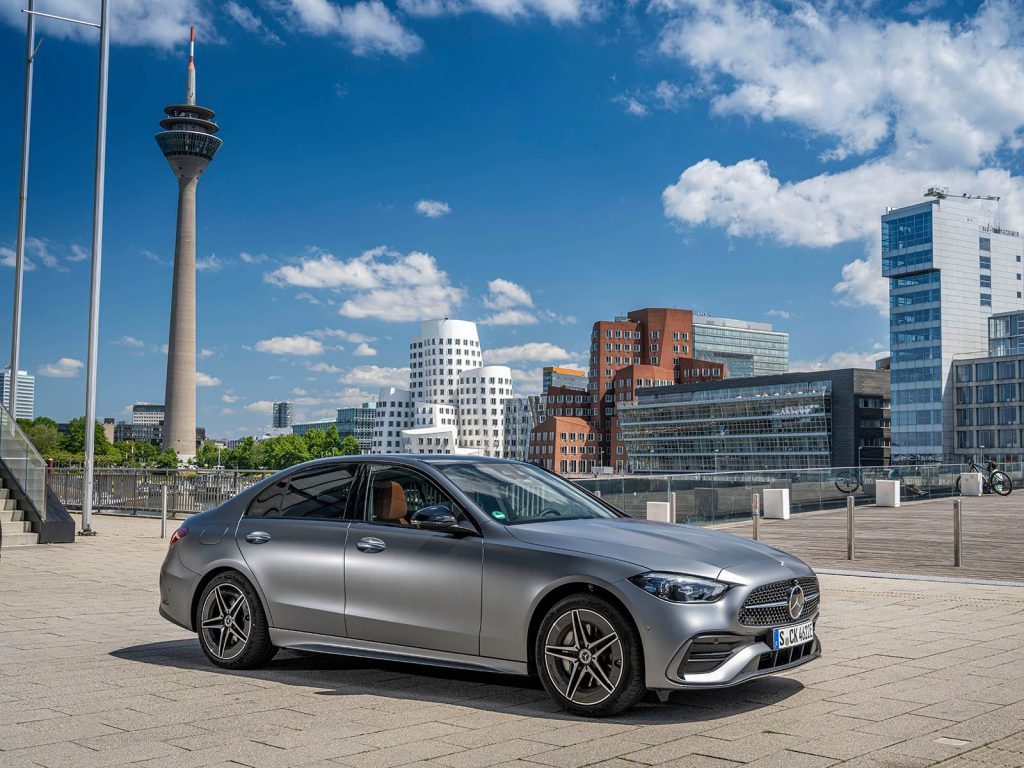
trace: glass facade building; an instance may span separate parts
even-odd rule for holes
[[[16,419],[34,419],[35,377],[25,371],[18,371],[16,379],[17,383],[16,414],[14,414]],[[10,403],[10,390],[11,382],[16,378],[11,375],[11,371],[9,367],[0,371],[0,401],[6,409]]]
[[[951,371],[955,357],[984,355],[988,349],[988,327],[991,314],[1023,307],[1021,273],[1022,244],[1018,233],[1001,229],[993,220],[994,210],[983,201],[948,196],[944,191],[933,187],[926,202],[888,211],[881,219],[882,273],[889,281],[891,379],[892,397],[892,450],[894,462],[922,462],[954,460],[954,395]]]
[[[629,471],[644,473],[703,471],[744,471],[886,464],[888,457],[889,417],[888,371],[846,369],[664,387],[640,390],[634,403],[619,405],[618,425],[625,448]]]
[[[771,324],[697,315],[693,321],[693,357],[728,365],[728,378],[735,378],[788,373],[789,367],[789,334],[772,330]]]

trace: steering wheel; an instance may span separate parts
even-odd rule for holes
[[[539,517],[561,517],[561,512],[554,508],[550,508],[540,512]]]

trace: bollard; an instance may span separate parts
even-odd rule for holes
[[[677,497],[675,492],[670,492],[669,496],[670,498],[671,518],[674,523],[677,519]]]
[[[856,557],[856,534],[855,511],[855,497],[851,495],[847,497],[847,559],[853,561]]]
[[[752,513],[753,541],[759,541],[760,497],[758,493],[754,493],[752,497]]]
[[[167,516],[168,508],[168,488],[166,484],[164,484],[161,489],[161,539],[166,537]]]
[[[954,507],[954,567],[962,567],[962,501],[956,498],[953,503]]]

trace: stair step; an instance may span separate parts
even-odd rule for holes
[[[10,493],[9,489],[3,488],[5,487],[0,487],[0,499],[4,499],[8,497]]]
[[[32,533],[32,524],[28,521],[20,520],[18,521],[0,521],[0,530],[5,538],[9,534],[25,533]]]
[[[21,521],[25,519],[25,515],[21,510],[15,509],[9,509],[7,510],[0,510],[0,522],[8,522]]]
[[[35,533],[17,533],[9,534],[5,532],[0,542],[0,546],[4,549],[14,547],[34,545],[39,543],[39,535]]]
[[[12,510],[16,508],[16,500],[8,498],[9,499],[0,499],[0,511],[7,510]]]

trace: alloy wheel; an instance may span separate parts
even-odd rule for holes
[[[574,704],[588,706],[600,704],[614,693],[622,675],[623,651],[621,640],[611,623],[597,612],[585,609],[573,609],[561,615],[552,625],[545,640],[544,651],[544,663],[550,679],[561,695]]]
[[[202,608],[200,629],[206,646],[213,655],[224,661],[235,659],[245,648],[252,630],[252,617],[248,600],[242,591],[233,584],[226,582],[217,585],[207,596]]]

